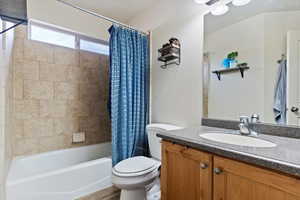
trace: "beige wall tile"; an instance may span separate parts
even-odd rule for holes
[[[13,82],[13,95],[14,99],[23,99],[24,95],[23,89],[24,85],[23,79],[14,79]]]
[[[101,57],[97,54],[89,52],[84,51],[80,51],[80,67],[87,68],[91,68],[100,67],[100,64],[101,60],[100,62]]]
[[[21,25],[17,26],[14,30],[15,32],[15,36],[14,34],[15,38],[17,38],[26,39],[27,35],[27,26],[25,25]]]
[[[39,101],[35,100],[14,100],[14,117],[17,119],[27,119],[38,118],[39,116]]]
[[[32,60],[45,62],[49,63],[53,63],[54,61],[54,47],[55,46],[44,43],[31,40],[24,40],[24,59],[27,60]]]
[[[22,38],[15,38],[14,42],[13,51],[13,59],[16,60],[21,60],[21,62],[24,58],[24,39]]]
[[[39,80],[39,62],[35,61],[29,61],[25,60],[27,61],[15,61],[14,64],[14,78],[18,79],[31,80]]]
[[[43,137],[39,139],[39,152],[46,152],[55,150],[60,149],[62,149],[64,146],[64,136],[54,136],[50,137]]]
[[[68,116],[75,117],[88,117],[90,113],[90,109],[89,104],[81,101],[68,101],[67,112]]]
[[[24,122],[23,120],[15,119],[14,118],[13,123],[12,132],[17,140],[18,139],[24,138]]]
[[[102,91],[100,86],[95,84],[80,84],[80,99],[85,101],[89,100],[95,102],[97,102],[101,100],[102,98],[103,91]]]
[[[68,72],[68,80],[69,82],[80,83],[88,83],[89,81],[89,70],[84,68],[72,67],[71,67]]]
[[[61,101],[55,100],[57,101],[49,100],[41,100],[40,103],[40,117],[57,118],[61,117],[65,117],[66,116],[67,108],[67,102],[65,101]]]
[[[59,83],[55,83],[54,95],[55,99],[62,100],[78,100],[79,98],[79,85],[75,83],[57,82]]]
[[[103,120],[104,119],[102,119],[98,117],[83,117],[85,118],[80,118],[80,131],[87,132],[89,131],[94,132],[98,132],[96,131],[100,132],[101,130],[101,124]]]
[[[36,50],[35,47],[35,43],[37,42],[30,40],[24,40],[24,59],[27,60],[37,60]]]
[[[44,63],[40,63],[40,80],[43,81],[67,81],[68,77],[69,69],[70,67],[66,65],[61,65]]]
[[[38,149],[39,145],[38,139],[34,138],[32,139],[22,139],[16,140],[16,142],[14,148],[14,152],[15,156],[23,155],[27,155],[34,154],[38,153]]]
[[[42,81],[33,81],[25,80],[24,83],[24,98],[27,99],[31,99],[46,100],[53,99],[54,95],[54,83],[50,82]]]
[[[54,63],[54,46],[48,44],[42,43],[36,43],[34,47],[35,49],[36,57],[38,61],[50,63]]]
[[[15,41],[13,52],[13,66],[9,74],[10,79],[13,81],[11,92],[8,96],[13,99],[11,105],[6,105],[7,112],[11,112],[14,118],[12,131],[14,140],[13,145],[15,149],[14,155],[27,155],[36,153],[99,143],[109,141],[111,136],[109,120],[106,105],[108,86],[108,57],[88,52],[81,52],[72,49],[59,47],[35,41],[27,40],[26,31],[26,26],[21,29],[16,30]],[[87,141],[82,144],[72,144],[72,134],[80,131],[86,132]]]
[[[79,64],[79,52],[77,50],[73,50],[68,48],[59,47],[55,47],[54,50],[54,63],[56,64],[67,65],[78,66]]]
[[[66,117],[64,118],[58,118],[54,119],[54,134],[57,135],[70,135],[70,136],[74,133],[79,132],[79,119],[74,117],[75,118]]]
[[[24,137],[27,138],[39,138],[47,136],[53,136],[54,134],[53,130],[54,126],[53,119],[47,118],[40,118],[38,119],[34,119],[24,120]]]

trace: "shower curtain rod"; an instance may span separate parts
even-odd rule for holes
[[[115,20],[111,18],[98,14],[96,14],[96,13],[80,7],[72,4],[63,0],[57,0],[57,1],[69,6],[76,9],[86,13],[97,17],[103,19],[112,23],[117,24],[121,26],[125,27],[132,30],[135,30],[143,34],[148,35],[150,34],[147,32],[142,31],[137,29],[137,28],[131,26]]]

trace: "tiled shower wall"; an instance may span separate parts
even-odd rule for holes
[[[1,39],[0,48],[0,58],[1,56],[0,65],[0,199],[5,199],[4,195],[5,193],[5,181],[8,174],[8,168],[13,156],[12,153],[12,148],[13,138],[11,132],[11,126],[12,118],[11,111],[13,110],[12,95],[12,49],[14,38],[14,32],[12,31],[7,32],[7,33],[0,35],[0,41]],[[0,19],[0,25],[2,22]]]
[[[34,41],[28,40],[26,26],[21,26],[16,30],[13,54],[13,100],[14,108],[13,112],[14,124],[14,156],[26,155],[73,147],[80,145],[88,145],[110,141],[111,135],[109,117],[107,109],[108,91],[109,87],[108,80],[108,73],[109,61],[108,56],[51,45]],[[72,144],[72,133],[85,132],[87,141],[83,144]]]

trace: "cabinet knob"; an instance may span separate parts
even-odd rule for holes
[[[223,170],[219,168],[214,168],[214,173],[218,175],[222,174],[223,172]]]
[[[203,169],[207,169],[208,168],[208,164],[204,163],[200,163],[200,168]]]

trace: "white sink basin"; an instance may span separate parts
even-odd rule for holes
[[[230,134],[214,133],[211,133],[207,134],[201,134],[200,137],[205,139],[210,140],[217,142],[235,145],[251,147],[268,148],[276,147],[277,145],[271,142],[256,138],[238,135]]]

